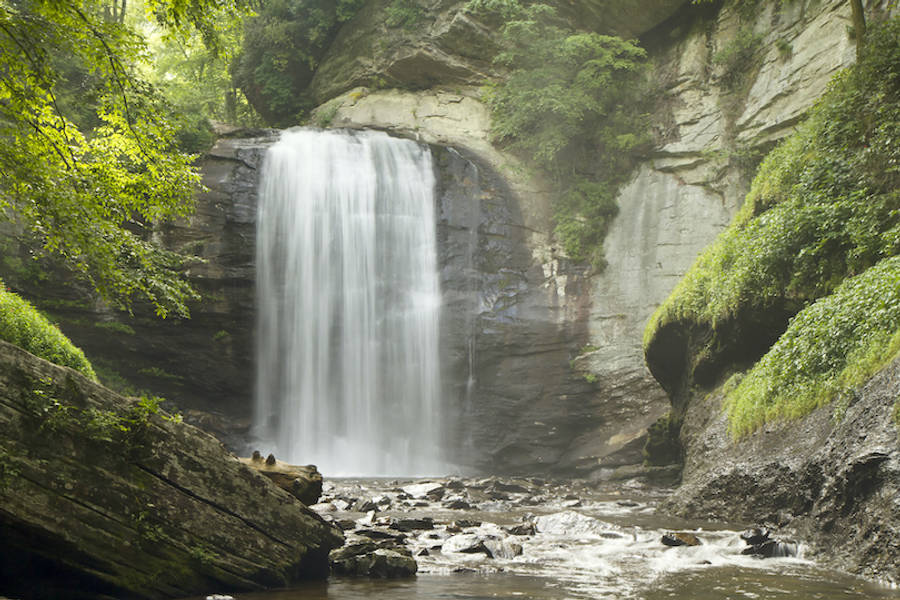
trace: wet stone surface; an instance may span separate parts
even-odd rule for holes
[[[745,525],[682,520],[657,513],[657,508],[671,490],[651,487],[637,480],[604,485],[580,480],[555,481],[535,478],[489,478],[472,479],[448,478],[425,480],[327,480],[315,510],[346,533],[346,546],[331,552],[332,578],[324,594],[301,597],[326,598],[386,597],[397,598],[439,598],[453,590],[453,598],[483,598],[486,587],[497,588],[498,597],[640,599],[690,597],[700,600],[730,598],[900,598],[900,592],[825,569],[803,558],[803,547],[790,530],[771,523],[751,529]],[[375,506],[365,514],[353,508]],[[451,508],[465,502],[467,509]]]

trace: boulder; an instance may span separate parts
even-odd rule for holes
[[[373,542],[362,542],[349,545],[332,552],[330,557],[332,572],[339,575],[379,578],[396,578],[413,576],[417,570],[416,560],[407,552],[400,548],[377,548]]]
[[[767,529],[755,527],[742,532],[740,536],[745,543],[752,546],[764,543],[770,539],[770,533]]]
[[[428,496],[438,494],[444,487],[442,483],[436,482],[423,482],[405,486],[401,489],[411,498],[416,499],[422,499]]]
[[[613,525],[592,517],[572,511],[564,511],[564,512],[538,516],[534,520],[536,532],[552,535],[578,536],[593,535],[600,537],[607,537],[611,535],[620,536]]]
[[[661,539],[662,544],[670,547],[685,546],[697,546],[701,545],[701,542],[695,534],[688,532],[666,532]]]
[[[506,530],[509,534],[517,536],[526,536],[535,535],[536,532],[534,523],[529,523],[517,525],[511,527]]]
[[[489,557],[493,557],[490,551],[486,546],[484,537],[473,533],[455,535],[449,538],[443,543],[442,552],[445,553],[484,554]]]
[[[479,533],[467,533],[453,536],[445,541],[442,548],[442,553],[482,554],[491,559],[511,559],[522,554],[523,549],[520,544],[502,539],[495,535]]]
[[[70,369],[56,366],[5,342],[0,342],[0,528],[3,532],[3,551],[0,555],[0,595],[34,598],[114,597],[121,598],[162,598],[201,595],[228,589],[238,591],[288,586],[304,578],[328,576],[328,551],[342,543],[342,534],[291,495],[231,456],[215,438],[160,411],[152,401],[122,397]]]
[[[797,544],[794,542],[787,542],[771,538],[771,532],[764,528],[754,527],[743,532],[740,537],[748,546],[742,550],[742,554],[763,558],[783,557],[796,556],[797,552]]]
[[[279,461],[271,454],[264,461],[257,451],[251,458],[239,458],[241,462],[255,469],[270,479],[277,485],[290,493],[308,506],[316,504],[322,492],[323,479],[315,465],[307,465],[303,466],[290,464]]]
[[[408,532],[416,530],[430,530],[434,528],[434,522],[432,518],[428,517],[418,519],[414,518],[409,518],[399,519],[391,523],[390,528],[402,532]]]
[[[379,506],[371,500],[367,499],[361,499],[352,505],[352,511],[366,513],[379,511]]]
[[[488,558],[511,559],[523,554],[523,548],[521,544],[504,540],[488,539],[484,541],[484,545],[488,552]]]
[[[520,493],[525,494],[531,491],[527,486],[514,482],[508,482],[498,481],[493,484],[493,489],[499,492],[510,493]]]
[[[467,510],[473,508],[470,504],[464,500],[460,498],[456,498],[444,502],[443,507],[454,510]]]

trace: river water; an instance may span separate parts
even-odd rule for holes
[[[900,598],[900,590],[823,568],[804,556],[803,540],[796,540],[797,556],[763,559],[741,554],[747,546],[739,536],[746,525],[679,520],[660,513],[657,508],[669,490],[645,487],[635,481],[617,485],[487,478],[475,480],[341,480],[327,483],[322,503],[314,507],[327,519],[341,524],[351,542],[378,531],[406,538],[399,543],[416,557],[418,575],[402,579],[378,579],[337,577],[287,590],[262,593],[230,594],[237,600],[394,599],[398,600],[555,599],[665,600],[674,598],[697,600],[767,599],[816,600]],[[699,546],[667,547],[660,542],[663,534],[670,531],[691,532],[702,542]],[[433,527],[398,533],[395,527],[403,519],[433,520]],[[474,550],[479,542],[490,546],[491,552]],[[365,514],[356,509],[368,509],[377,504],[378,511]],[[777,532],[772,535],[788,542],[785,532]],[[396,540],[381,540],[380,544],[395,544]],[[464,503],[470,508],[451,509]]]

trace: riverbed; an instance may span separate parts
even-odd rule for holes
[[[900,590],[885,583],[871,582],[819,566],[807,553],[802,540],[791,538],[789,526],[770,531],[783,556],[765,558],[747,554],[749,545],[741,536],[751,524],[687,521],[666,516],[659,508],[669,491],[636,482],[598,484],[575,481],[554,482],[537,479],[449,479],[419,480],[349,479],[327,482],[321,502],[313,508],[343,528],[350,542],[392,547],[416,559],[417,575],[396,580],[332,576],[327,582],[310,583],[290,590],[238,594],[221,590],[239,600],[349,600],[378,598],[402,600],[446,599],[463,600],[489,598],[659,600],[675,598],[698,600],[775,599],[812,600],[900,598]],[[696,541],[697,545],[669,546],[661,538],[673,532]]]

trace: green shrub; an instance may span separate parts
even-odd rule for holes
[[[755,32],[749,27],[742,27],[732,40],[713,56],[712,62],[722,68],[721,82],[726,89],[736,90],[745,79],[748,72],[752,71],[755,66],[754,62],[762,45],[763,36]]]
[[[797,418],[850,393],[896,356],[900,348],[900,256],[884,260],[860,275],[846,280],[833,294],[817,301],[799,313],[779,340],[726,397],[730,431],[736,436],[748,433],[775,419]]]
[[[776,46],[778,50],[779,54],[782,59],[790,58],[793,54],[793,45],[784,38],[779,38],[776,42]]]
[[[387,16],[386,23],[389,27],[398,27],[409,30],[413,29],[417,26],[424,16],[424,12],[422,8],[416,0],[392,0],[391,4],[385,10]]]
[[[91,365],[81,350],[74,346],[66,336],[40,312],[19,296],[6,290],[0,281],[0,338],[18,346],[37,356],[60,365],[67,366],[79,371],[93,380],[97,379]]]

